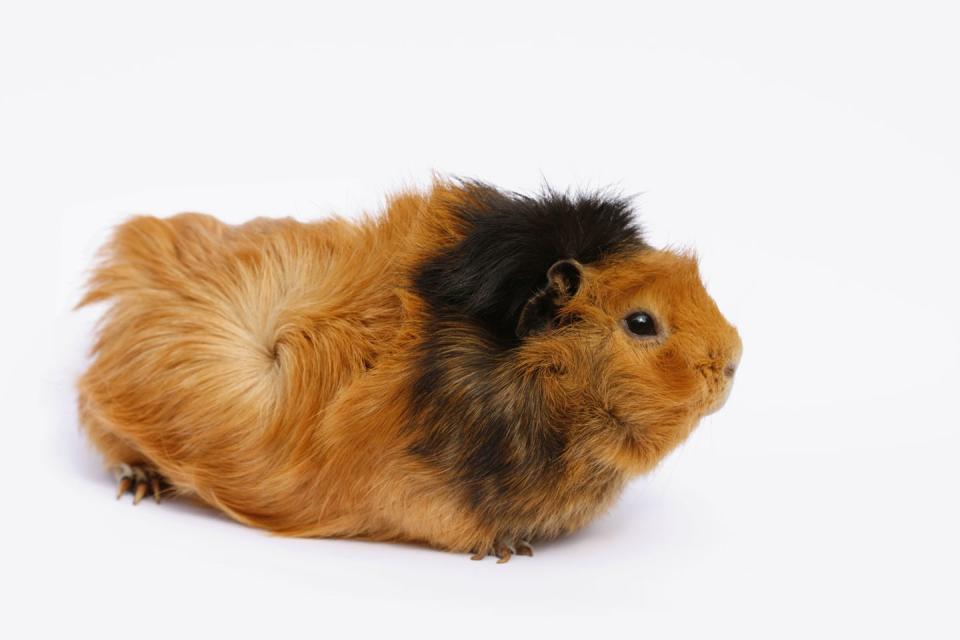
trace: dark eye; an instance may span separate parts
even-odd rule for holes
[[[635,335],[644,337],[655,336],[658,334],[658,329],[657,324],[652,315],[646,312],[635,312],[626,317],[625,321],[627,329]]]

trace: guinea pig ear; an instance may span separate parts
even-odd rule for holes
[[[558,310],[564,305],[576,294],[580,287],[583,273],[580,263],[572,259],[566,259],[554,263],[547,272],[547,286],[535,294],[526,302],[520,315],[516,331],[519,338],[554,326]]]

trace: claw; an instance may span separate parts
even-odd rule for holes
[[[497,549],[497,553],[498,559],[497,564],[503,564],[509,561],[512,556],[513,550],[507,545],[502,545]]]
[[[119,500],[130,488],[132,482],[130,477],[120,477],[118,485],[118,489],[116,498]]]
[[[139,465],[132,465],[120,462],[115,468],[114,472],[118,481],[117,500],[132,488],[134,493],[133,503],[137,504],[150,492],[159,504],[163,487],[161,477],[155,470]]]
[[[517,542],[515,551],[517,555],[527,556],[531,557],[534,555],[532,546],[526,541],[522,540]]]
[[[488,555],[478,550],[475,554],[470,557],[471,560],[476,561],[482,560]]]

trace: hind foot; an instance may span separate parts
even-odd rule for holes
[[[125,493],[132,490],[134,497],[133,503],[137,505],[149,490],[158,504],[159,503],[162,490],[162,477],[156,472],[144,466],[121,463],[114,470],[118,483],[117,499],[121,498]]]

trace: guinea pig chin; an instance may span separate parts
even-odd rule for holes
[[[727,382],[719,392],[713,395],[713,398],[708,403],[702,414],[704,416],[710,415],[720,410],[726,403],[733,385],[732,380]]]

